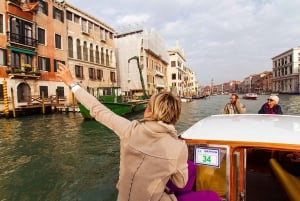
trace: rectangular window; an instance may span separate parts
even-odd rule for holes
[[[0,14],[0,33],[1,33],[5,32],[2,30],[4,30],[3,19],[3,14]]]
[[[38,57],[38,69],[41,70],[50,72],[50,58],[42,57]]]
[[[95,79],[95,69],[93,68],[89,68],[89,78],[91,79]]]
[[[48,86],[40,86],[39,89],[40,93],[40,97],[42,98],[42,94],[44,94],[44,98],[48,98]]]
[[[62,22],[64,22],[64,15],[63,11],[53,6],[53,19],[56,19]]]
[[[27,54],[25,54],[24,57],[24,64],[28,64],[31,66],[27,68],[32,68],[32,56]]]
[[[38,28],[38,40],[39,44],[44,44],[45,46],[45,30],[41,28]]]
[[[57,96],[60,98],[65,98],[64,95],[64,87],[60,87],[58,86],[56,90]]]
[[[72,21],[73,17],[73,13],[69,11],[66,11],[66,16],[67,20]]]
[[[54,60],[54,72],[57,72],[59,62],[60,63],[65,64],[65,61],[58,60]]]
[[[55,34],[55,47],[58,49],[62,49],[61,40],[61,36],[57,34]]]
[[[74,15],[74,22],[79,24],[80,22],[80,16],[79,16],[75,14]]]
[[[98,80],[102,80],[103,78],[103,70],[99,70],[98,68],[97,73],[97,78]]]
[[[20,61],[20,54],[16,52],[12,52],[11,55],[11,67],[16,68],[21,68]]]
[[[48,15],[48,3],[46,1],[40,0],[39,1],[39,6],[38,11],[45,14],[46,15]]]
[[[115,72],[110,72],[110,78],[111,82],[116,82]]]
[[[75,76],[78,78],[83,78],[83,67],[78,65],[75,65]]]
[[[176,67],[176,61],[171,61],[171,67]]]
[[[176,80],[176,73],[173,73],[172,76],[172,80]]]
[[[82,18],[81,22],[82,32],[86,33],[90,33],[89,32],[87,25],[88,21],[87,20]]]
[[[96,32],[100,32],[100,27],[99,26],[95,24],[94,27],[94,31]]]
[[[6,50],[4,49],[0,49],[0,65],[5,66],[6,66]]]
[[[93,23],[89,21],[88,22],[88,27],[91,31],[93,28]]]

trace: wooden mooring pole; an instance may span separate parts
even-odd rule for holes
[[[16,114],[14,101],[15,101],[14,95],[13,88],[11,88],[11,93],[12,101],[12,105],[13,117],[16,118]]]

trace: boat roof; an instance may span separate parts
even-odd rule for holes
[[[237,142],[242,145],[245,142],[249,143],[253,145],[256,143],[260,143],[288,145],[292,145],[300,150],[300,116],[286,115],[276,115],[254,114],[238,114],[230,115],[213,115],[205,118],[196,123],[180,135],[183,139],[207,142],[211,141],[230,142]]]

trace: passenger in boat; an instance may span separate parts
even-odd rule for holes
[[[221,112],[223,114],[242,114],[246,113],[246,107],[241,103],[237,94],[232,94],[230,97],[230,102],[226,104]]]
[[[267,102],[262,105],[262,106],[258,112],[260,114],[283,114],[282,109],[281,111],[281,106],[279,104],[279,97],[275,95],[271,95],[267,100]]]
[[[177,201],[176,195],[165,192],[167,182],[170,180],[178,187],[184,187],[188,179],[188,169],[187,165],[188,155],[188,151],[186,143],[182,140],[178,138],[178,134],[174,126],[179,119],[181,111],[181,101],[169,92],[163,92],[153,95],[150,99],[144,114],[144,119],[140,121],[135,120],[131,121],[114,113],[102,104],[94,97],[76,83],[75,83],[68,67],[63,64],[59,64],[57,75],[65,84],[69,86],[77,99],[89,110],[92,117],[115,132],[120,139],[120,158],[119,179],[117,184],[118,194],[118,201],[132,200],[141,201]]]

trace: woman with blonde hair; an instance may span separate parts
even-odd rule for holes
[[[166,185],[169,180],[179,187],[184,187],[188,179],[188,170],[187,166],[188,152],[186,143],[180,139],[174,126],[179,119],[181,111],[181,102],[175,96],[168,92],[163,92],[152,96],[144,113],[144,119],[140,121],[135,120],[131,121],[112,112],[102,104],[94,97],[76,83],[73,78],[67,66],[59,64],[57,76],[66,84],[69,86],[77,99],[82,104],[90,111],[91,116],[104,125],[111,129],[120,139],[120,160],[119,179],[117,184],[118,194],[118,201],[126,200],[139,201],[177,200],[174,194],[169,194],[166,190]]]

